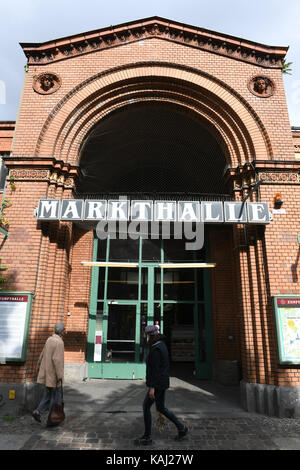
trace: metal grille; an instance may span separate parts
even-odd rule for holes
[[[81,173],[78,186],[76,190],[79,195],[94,195],[124,195],[141,199],[173,199],[176,194],[176,199],[207,198],[226,199],[230,197],[227,193],[223,179],[224,168],[226,167],[226,159],[217,141],[200,123],[186,115],[162,105],[143,105],[120,111],[101,121],[88,136],[82,148],[80,164]]]
[[[78,199],[85,199],[108,200],[119,199],[120,196],[126,197],[126,199],[130,200],[144,200],[181,201],[229,201],[234,200],[233,196],[226,194],[221,194],[185,193],[147,193],[143,192],[129,193],[81,193],[74,191],[74,197]]]

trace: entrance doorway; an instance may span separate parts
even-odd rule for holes
[[[185,251],[185,240],[149,240],[141,237],[137,240],[127,239],[115,239],[99,240],[95,235],[94,242],[94,261],[105,262],[105,267],[92,266],[92,278],[87,359],[88,363],[89,377],[100,378],[144,378],[147,352],[144,329],[147,324],[157,324],[165,337],[170,356],[171,373],[180,374],[180,369],[199,379],[212,379],[212,319],[210,295],[210,282],[209,269],[195,269],[190,263],[205,262],[208,256],[208,245],[200,251]],[[189,267],[180,267],[184,263],[189,263]]]

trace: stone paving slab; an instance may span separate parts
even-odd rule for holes
[[[155,425],[155,407],[152,408],[153,428],[153,444],[148,447],[136,447],[132,441],[143,434],[142,404],[146,389],[143,381],[98,380],[87,383],[66,384],[64,390],[66,421],[57,428],[46,428],[47,416],[43,416],[41,425],[33,419],[29,411],[21,417],[13,413],[14,409],[8,401],[0,408],[0,450],[74,450],[137,451],[141,450],[154,451],[165,451],[236,450],[300,450],[300,419],[268,417],[254,413],[248,413],[241,408],[238,388],[222,387],[212,383],[200,382],[189,382],[171,377],[171,387],[166,396],[166,405],[189,427],[189,433],[183,441],[177,442],[174,438],[177,433],[175,426],[168,422],[161,433]]]
[[[167,423],[163,431],[159,431],[154,423],[153,430],[153,444],[146,447],[136,447],[132,442],[143,433],[142,413],[101,413],[95,414],[90,413],[70,414],[64,423],[56,428],[47,428],[45,416],[42,420],[42,424],[37,424],[29,414],[9,422],[2,421],[0,425],[0,450],[7,450],[115,450],[182,451],[205,450],[300,450],[300,419],[284,419],[265,417],[251,413],[248,418],[240,417],[231,418],[221,417],[206,417],[188,414],[179,416],[189,428],[189,434],[180,442],[175,441],[176,429],[172,423]],[[152,414],[155,422],[155,413]]]

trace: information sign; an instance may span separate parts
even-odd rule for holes
[[[277,296],[273,297],[274,312],[276,325],[278,349],[278,358],[280,364],[300,364],[300,296],[290,295],[285,295],[283,296]]]
[[[26,360],[27,344],[28,332],[32,301],[32,293],[26,292],[0,292],[0,353],[1,363],[12,361],[24,362]]]

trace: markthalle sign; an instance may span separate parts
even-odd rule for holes
[[[192,222],[215,223],[235,223],[244,224],[248,223],[261,224],[268,224],[271,220],[268,203],[264,202],[248,202],[248,203],[228,201],[224,202],[220,201],[171,201],[129,200],[125,199],[111,200],[82,200],[84,199],[64,200],[42,199],[36,211],[36,215],[39,220],[86,221],[125,221],[148,222],[152,221],[163,222]]]

